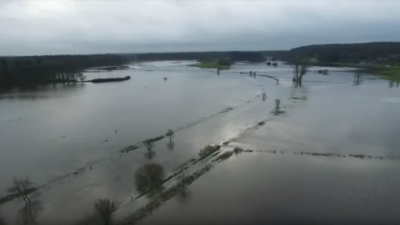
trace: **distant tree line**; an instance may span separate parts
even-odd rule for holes
[[[168,60],[186,60],[209,61],[215,61],[219,59],[229,58],[232,62],[240,61],[261,62],[265,61],[265,56],[269,56],[280,59],[285,55],[287,51],[229,51],[225,52],[192,52],[170,53],[151,53],[131,54],[127,54],[127,56],[132,58],[136,57],[140,61],[145,61]]]
[[[110,68],[117,67],[132,61],[182,60],[213,61],[220,60],[221,65],[229,65],[237,61],[261,62],[265,61],[265,56],[281,59],[287,51],[233,51],[231,52],[192,52],[170,53],[152,53],[130,54],[114,54],[92,55],[77,55],[31,56],[9,57],[0,57],[0,89],[55,83],[73,83],[83,81],[84,77],[82,71],[91,67],[107,66]]]
[[[87,68],[101,66],[110,66],[121,65],[127,62],[127,57],[120,55],[60,55],[56,56],[35,56],[13,57],[0,57],[0,88],[7,88],[55,83],[72,83],[82,81],[84,78],[81,72]]]
[[[388,64],[400,63],[400,42],[373,42],[371,43],[341,44],[312,45],[295,48],[289,51],[285,58],[288,61],[299,58],[306,58],[313,59],[321,63],[341,63],[339,62],[348,63],[373,62],[389,63]]]

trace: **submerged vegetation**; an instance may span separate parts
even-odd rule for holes
[[[144,192],[156,187],[160,184],[161,184],[165,175],[164,169],[161,165],[154,163],[148,163],[138,169],[135,174],[135,184],[139,192]]]
[[[213,160],[214,162],[217,161],[221,161],[225,160],[229,158],[233,155],[234,151],[228,151],[224,152],[223,154],[221,154]]]
[[[122,149],[120,152],[125,153],[127,153],[131,151],[135,150],[139,148],[139,146],[135,145],[131,145],[129,146],[128,146]]]
[[[151,215],[152,211],[159,207],[165,202],[173,197],[178,193],[182,193],[182,185],[189,185],[213,167],[210,163],[203,168],[199,170],[188,176],[184,176],[183,181],[178,183],[167,189],[153,199],[143,207],[140,208],[134,213],[130,216],[119,223],[119,224],[123,225],[134,224],[148,216]]]
[[[211,146],[213,145],[209,145],[207,146],[201,150],[200,149],[199,155],[201,160],[202,159],[206,157],[211,155],[220,149],[220,146],[219,145]]]

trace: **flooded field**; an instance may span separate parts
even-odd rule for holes
[[[218,163],[213,156],[189,166],[188,171],[194,172],[211,163],[213,167],[189,186],[187,196],[175,196],[140,222],[144,224],[157,224],[164,222],[177,224],[232,223],[259,221],[264,223],[289,222],[335,223],[366,222],[399,223],[400,192],[397,188],[400,184],[398,151],[400,144],[397,137],[399,132],[400,89],[394,84],[363,74],[359,80],[349,68],[331,69],[329,75],[320,75],[312,70],[305,76],[302,87],[292,85],[292,68],[282,65],[276,68],[260,64],[239,63],[218,75],[214,70],[203,70],[186,66],[191,62],[151,62],[130,66],[130,69],[107,72],[94,70],[84,74],[90,79],[98,78],[131,76],[131,81],[108,84],[90,84],[70,86],[53,86],[0,95],[0,196],[4,196],[14,177],[27,177],[40,187],[42,208],[38,214],[38,221],[51,224],[57,221],[73,222],[91,212],[94,200],[102,197],[114,199],[121,204],[114,216],[121,221],[149,202],[148,196],[139,197],[133,178],[136,170],[147,162],[156,162],[163,166],[167,174],[172,174],[179,165],[197,157],[200,150],[210,144],[222,145],[220,152],[232,151],[236,147],[248,150]],[[141,141],[164,135],[168,129],[175,131],[172,146],[167,137],[155,142],[154,154],[149,156]],[[18,210],[23,204],[17,199],[0,206],[8,221],[14,221]],[[280,99],[282,113],[274,115],[275,99]],[[255,79],[241,72],[257,71]],[[260,75],[269,75],[279,79],[279,84],[274,80]],[[175,183],[173,178],[165,184],[166,188]]]

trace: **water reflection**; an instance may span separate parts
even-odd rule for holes
[[[0,99],[20,100],[38,100],[52,98],[59,96],[67,95],[73,93],[77,91],[81,91],[86,86],[83,84],[53,84],[51,85],[45,85],[30,87],[20,88],[11,90],[6,92],[7,91],[0,92]]]
[[[394,87],[395,81],[391,80],[389,80],[389,88],[393,88]],[[398,88],[400,83],[400,82],[396,82],[396,88]]]
[[[173,149],[174,151],[175,143],[173,142],[168,142],[167,145],[168,150],[172,151]]]
[[[144,154],[147,159],[149,160],[153,159],[156,154],[156,152],[150,149],[151,150],[149,150]]]
[[[309,88],[299,85],[296,84],[298,83],[294,83],[290,91],[290,97],[291,99],[302,100],[307,100],[309,94],[308,89]]]
[[[363,81],[363,76],[361,75],[364,75],[360,72],[358,71],[354,73],[354,76],[353,85],[356,86],[360,85]]]
[[[26,225],[35,224],[38,217],[43,210],[43,205],[41,201],[37,200],[35,200],[29,205],[25,206],[17,212],[16,224]]]

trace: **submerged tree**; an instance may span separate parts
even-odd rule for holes
[[[135,184],[139,192],[144,192],[151,189],[155,188],[162,183],[163,180],[165,175],[164,169],[160,164],[154,163],[148,163],[139,168],[135,173]]]
[[[21,209],[18,212],[18,216],[17,220],[19,221],[17,224],[21,223],[25,225],[36,224],[36,221],[39,215],[42,211],[43,210],[43,206],[41,202],[39,201],[33,201],[29,206],[25,206]]]
[[[146,148],[149,153],[152,152],[153,147],[155,146],[154,142],[150,141],[147,141],[143,142],[143,144]]]
[[[21,196],[25,202],[26,207],[29,207],[32,203],[31,196],[30,198],[30,193],[32,193],[36,189],[31,181],[26,179],[24,180],[20,180],[16,178],[14,178],[13,184],[14,185],[6,190],[11,194],[19,196]]]
[[[168,136],[171,144],[172,142],[172,138],[174,137],[174,133],[173,130],[169,129],[166,134],[167,138]]]
[[[2,216],[1,214],[1,210],[0,213],[0,225],[6,225],[5,221]]]
[[[85,77],[82,73],[78,73],[77,77],[79,81],[83,83],[86,79],[86,75]]]
[[[154,159],[154,157],[156,153],[156,152],[152,150],[149,151],[144,154],[147,159],[151,160],[153,157]]]
[[[294,66],[293,69],[294,76],[293,78],[293,82],[295,82],[297,84],[301,85],[302,80],[304,75],[308,72],[309,68],[309,65],[301,61],[297,61]]]
[[[275,108],[278,109],[280,108],[280,101],[281,100],[277,99],[275,101]]]
[[[360,85],[362,82],[361,76],[362,74],[358,71],[354,74],[354,78],[353,85],[356,86]]]
[[[97,214],[102,222],[103,225],[112,225],[113,223],[112,215],[118,208],[118,204],[114,201],[107,199],[100,199],[95,202],[94,207]]]
[[[186,182],[186,172],[184,167],[182,167],[180,172],[179,183],[180,187],[181,185],[181,194],[184,196],[186,196],[187,190],[187,186],[185,180]]]

